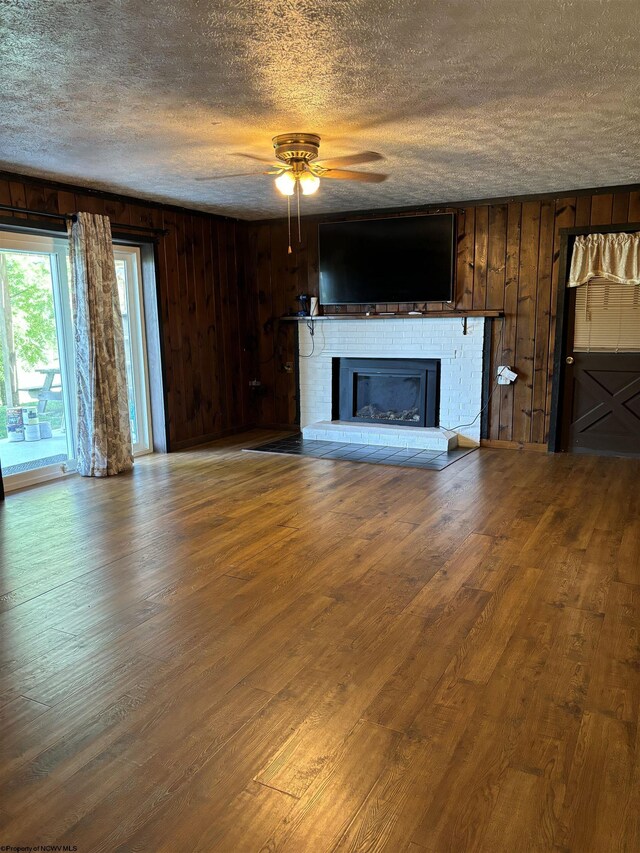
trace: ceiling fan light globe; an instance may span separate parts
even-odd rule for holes
[[[275,179],[275,184],[278,190],[285,196],[292,196],[294,192],[296,182],[294,177],[288,170]]]
[[[316,192],[320,184],[320,179],[315,175],[309,171],[304,171],[299,178],[301,188],[304,195],[310,195]]]

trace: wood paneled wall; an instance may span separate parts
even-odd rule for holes
[[[457,231],[456,310],[499,310],[505,318],[492,321],[492,378],[497,364],[510,364],[520,375],[515,385],[496,387],[489,402],[488,439],[522,445],[541,445],[547,443],[550,417],[560,244],[560,229],[574,226],[640,223],[640,193],[634,188],[610,192],[582,192],[578,194],[491,203],[466,203],[449,206],[457,209]],[[278,323],[277,318],[297,308],[295,296],[299,293],[318,294],[318,220],[303,220],[302,242],[288,256],[286,222],[277,221],[248,224],[246,231],[247,246],[244,254],[247,286],[255,291],[260,332],[260,363],[258,368],[263,387],[259,407],[260,424],[295,424],[295,375],[284,368],[294,360],[294,324]],[[385,310],[406,311],[410,306],[390,305]],[[429,305],[430,312],[443,309],[440,305]],[[369,212],[366,218],[389,214]]]
[[[114,222],[168,229],[168,235],[158,238],[156,257],[166,406],[170,450],[188,446],[254,425],[296,425],[295,325],[278,319],[297,310],[298,293],[318,294],[318,219],[302,219],[302,241],[288,256],[286,221],[249,223],[0,172],[0,203],[44,212],[69,213],[81,210],[107,214]],[[513,365],[520,375],[515,385],[496,388],[489,403],[488,436],[490,440],[527,445],[546,444],[549,428],[561,227],[640,223],[640,188],[597,191],[529,199],[449,205],[457,211],[456,310],[502,310],[505,318],[492,321],[492,377],[499,362]],[[389,213],[371,212],[331,219],[371,218]],[[400,312],[413,307],[394,304],[385,309]],[[261,386],[252,390],[249,380],[260,380]],[[443,306],[429,305],[430,312]]]
[[[214,216],[7,174],[0,174],[0,203],[51,213],[94,212],[108,215],[114,222],[168,229],[168,235],[158,238],[156,259],[169,448],[176,449],[205,441],[250,425],[255,420],[249,392],[250,365],[254,323],[252,313],[253,302],[243,290],[244,279],[238,263],[238,245],[244,224]],[[42,219],[43,227],[51,227],[52,219]],[[2,219],[11,216],[0,211]]]

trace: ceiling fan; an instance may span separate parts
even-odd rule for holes
[[[240,153],[236,155],[267,164],[271,167],[262,174],[274,175],[276,188],[288,199],[289,229],[290,235],[290,199],[295,193],[297,197],[298,209],[298,230],[300,239],[300,193],[310,195],[316,192],[322,179],[334,179],[370,183],[379,183],[387,180],[388,174],[370,172],[352,171],[341,167],[378,161],[384,159],[381,154],[371,151],[329,159],[318,159],[320,135],[307,133],[288,133],[275,136],[272,140],[277,162],[250,154]],[[247,173],[203,177],[196,180],[214,180],[247,176]],[[291,253],[291,242],[289,238],[289,253]]]
[[[275,136],[272,141],[278,164],[269,159],[245,153],[235,153],[239,156],[269,165],[271,168],[262,174],[277,175],[276,186],[285,195],[293,195],[298,181],[303,194],[312,194],[318,189],[320,178],[324,178],[373,183],[380,183],[387,179],[388,175],[379,173],[352,171],[347,170],[342,167],[378,161],[384,159],[381,154],[371,151],[329,159],[318,159],[320,135],[307,133],[288,133]],[[233,174],[202,177],[196,180],[208,181],[247,176],[253,173],[237,173]],[[281,180],[284,175],[288,176]]]

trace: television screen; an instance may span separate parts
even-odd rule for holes
[[[454,213],[332,223],[324,223],[319,226],[320,278],[320,303],[325,304],[414,303],[453,300],[454,243]]]

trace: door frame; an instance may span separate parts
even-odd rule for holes
[[[570,252],[573,248],[575,237],[590,234],[623,233],[640,232],[640,222],[598,225],[579,226],[560,229],[559,265],[556,310],[556,324],[552,384],[552,392],[548,448],[550,452],[565,452],[568,428],[568,424],[563,422],[562,416],[566,392],[566,361],[567,345],[573,334],[574,317],[571,309],[575,296],[566,285],[570,268]]]

